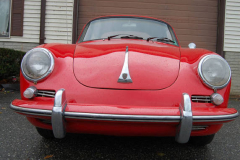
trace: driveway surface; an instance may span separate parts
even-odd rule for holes
[[[198,147],[188,144],[182,145],[175,142],[173,138],[145,137],[118,137],[110,136],[88,135],[82,135],[70,134],[65,139],[59,140],[46,140],[42,138],[24,116],[15,113],[8,107],[11,101],[16,98],[20,98],[20,92],[6,92],[0,91],[0,160],[14,159],[21,160],[50,159],[48,160],[57,159],[67,160],[71,159],[75,160],[80,159],[111,159],[115,160],[130,159],[142,159],[146,160],[153,159],[180,159],[203,160],[214,159],[219,160],[223,159],[234,160],[239,159],[240,155],[240,118],[238,118],[233,122],[224,125],[222,129],[217,133],[213,141],[210,145],[203,147]],[[229,103],[229,107],[235,107],[240,113],[240,103],[239,99],[231,99]]]

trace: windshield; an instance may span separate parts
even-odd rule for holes
[[[89,23],[86,27],[80,39],[80,43],[82,41],[87,41],[101,39],[107,39],[112,36],[114,38],[126,38],[126,35],[130,35],[135,37],[141,38],[146,40],[151,37],[166,38],[167,38],[175,42],[174,45],[177,45],[177,42],[172,30],[166,23],[160,21],[149,19],[143,18],[117,17],[119,18],[113,17],[109,17],[111,18],[103,18],[95,20]]]

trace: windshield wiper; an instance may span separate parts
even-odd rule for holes
[[[146,39],[148,40],[147,41],[157,38],[159,37],[150,37]]]
[[[113,35],[108,37],[108,41],[109,40],[112,38],[116,37],[120,35],[123,35],[121,34],[116,34],[118,35]]]
[[[108,37],[107,39],[110,40],[110,39],[121,35],[125,35],[127,36],[123,36],[119,38],[124,38],[128,39],[126,38],[131,39],[143,39],[143,38],[138,36],[126,34],[116,34],[118,35],[113,35]]]
[[[159,41],[163,41],[167,42],[176,43],[176,42],[168,38],[160,38],[156,40]]]
[[[144,39],[142,37],[131,35],[127,35],[129,36],[123,36],[120,38],[127,39]]]
[[[161,42],[171,42],[171,43],[177,43],[174,41],[166,37],[160,38],[159,37],[149,37],[149,38],[147,38],[147,41],[152,40],[152,39],[156,39],[157,41],[161,41]],[[157,38],[157,39],[156,39]]]

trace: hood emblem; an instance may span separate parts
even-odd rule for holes
[[[128,46],[126,46],[125,58],[121,74],[120,75],[118,81],[120,83],[132,83],[132,80],[130,76],[128,65]]]
[[[123,73],[122,76],[123,79],[125,80],[127,78],[128,74],[127,73]]]

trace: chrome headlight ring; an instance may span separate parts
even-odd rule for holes
[[[45,78],[53,71],[54,67],[54,58],[51,52],[48,50],[44,48],[35,48],[31,50],[26,53],[22,60],[21,65],[21,70],[24,77],[28,80],[33,82],[37,82]],[[26,64],[26,62],[29,58],[29,57],[33,55],[35,53],[39,53],[37,54],[41,53],[45,54],[45,58],[47,57],[48,60],[50,64],[48,64],[48,66],[46,70],[46,72],[39,76],[35,78],[34,79],[32,75],[32,77],[27,74],[29,73],[26,73],[27,69],[25,67],[29,64]],[[38,56],[37,58],[39,58]],[[37,60],[36,62],[38,62]]]
[[[227,86],[230,81],[231,77],[231,69],[229,65],[225,59],[218,55],[215,55],[211,54],[213,55],[208,55],[203,57],[200,61],[198,65],[198,73],[200,77],[204,84],[210,88],[215,90],[216,89],[221,89]],[[214,84],[210,82],[209,81],[210,78],[207,76],[206,75],[211,73],[216,77],[215,79],[222,79],[222,83],[219,82],[219,85]],[[223,72],[225,73],[224,77],[220,77],[222,76],[217,75],[218,71],[215,70],[216,71],[214,75],[214,70],[215,69],[222,69],[226,69],[221,71],[221,73]],[[206,61],[208,64],[207,65],[211,64],[212,66],[214,69],[211,68],[212,67],[206,67],[205,65]],[[211,58],[214,63],[208,63],[207,61],[211,61]],[[214,62],[217,65],[215,67]],[[203,66],[205,67],[204,68],[203,70]],[[220,68],[218,68],[219,66],[220,66]],[[214,78],[214,77],[212,78],[213,80]],[[205,70],[208,69],[207,71]]]

